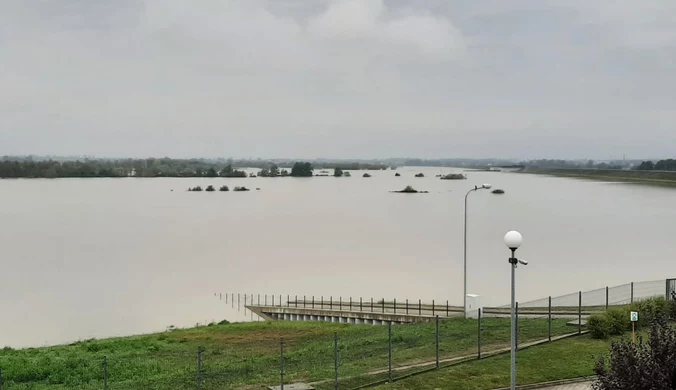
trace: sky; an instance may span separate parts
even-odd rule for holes
[[[0,0],[0,155],[82,155],[132,157],[375,158],[398,157],[439,158],[588,158],[592,159],[674,157],[676,143],[676,0],[619,1],[615,0],[121,0]]]

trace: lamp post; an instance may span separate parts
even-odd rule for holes
[[[475,191],[483,189],[490,189],[492,186],[489,184],[484,184],[480,186],[475,186],[473,189],[469,190],[465,196],[464,207],[464,264],[463,268],[464,270],[464,280],[463,284],[464,288],[463,297],[463,311],[465,319],[467,315],[467,201],[469,194]]]
[[[521,245],[523,241],[522,235],[517,231],[510,231],[504,235],[504,242],[511,251],[511,255],[508,262],[511,264],[511,385],[510,390],[516,390],[516,324],[515,299],[515,271],[518,264],[526,265],[529,263],[524,260],[520,260],[515,257],[515,252]]]

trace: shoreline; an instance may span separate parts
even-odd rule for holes
[[[589,180],[609,182],[629,183],[658,186],[676,187],[676,172],[664,171],[647,171],[625,170],[608,170],[586,169],[555,169],[533,168],[527,168],[514,172],[518,173],[534,174],[558,177],[584,179]]]

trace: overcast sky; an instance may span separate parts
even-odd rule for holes
[[[392,157],[619,158],[676,157],[676,0],[665,0],[253,0],[0,0],[0,154],[41,154],[114,156],[351,158]]]

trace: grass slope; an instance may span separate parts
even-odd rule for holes
[[[5,389],[103,389],[103,357],[107,359],[110,389],[192,389],[196,387],[198,346],[204,348],[202,369],[203,389],[257,388],[279,382],[280,338],[284,338],[286,383],[325,381],[334,377],[334,331],[339,335],[340,376],[351,384],[367,383],[383,376],[367,373],[388,367],[388,326],[352,325],[325,323],[287,322],[279,321],[219,325],[140,336],[86,341],[60,346],[19,350],[0,349],[0,366],[3,370]],[[393,325],[393,363],[394,367],[435,360],[435,323]],[[477,324],[475,320],[457,318],[440,320],[440,353],[442,358],[476,354]],[[509,345],[509,318],[487,318],[482,321],[483,350],[488,351]],[[520,338],[522,342],[546,338],[548,326],[546,319],[521,319],[520,324]],[[559,335],[574,331],[562,320],[554,320],[553,335]]]
[[[593,369],[596,358],[609,352],[611,340],[594,340],[588,334],[530,348],[517,352],[517,384],[521,385],[539,383],[556,380],[567,379],[593,375]],[[507,354],[474,361],[405,379],[394,383],[376,387],[382,390],[407,389],[446,389],[469,390],[484,390],[509,387],[510,377],[510,356]]]

